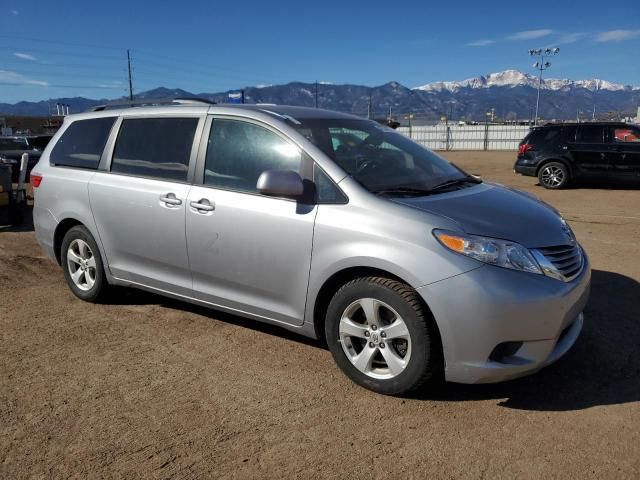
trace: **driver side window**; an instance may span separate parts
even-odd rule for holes
[[[257,125],[244,121],[221,119],[214,119],[209,137],[205,163],[204,184],[219,188],[252,193],[257,193],[256,184],[259,176],[266,170],[290,170],[300,173],[301,159],[301,152],[298,147],[286,141],[272,131]]]

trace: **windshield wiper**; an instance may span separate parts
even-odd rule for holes
[[[404,187],[400,186],[398,187],[391,187],[371,191],[376,195],[392,195],[396,194],[401,195],[415,195],[413,196],[429,195],[432,190],[424,188]]]
[[[469,183],[478,184],[483,182],[479,179],[472,176],[468,176],[449,180],[431,187],[430,191],[435,191],[462,184]]]

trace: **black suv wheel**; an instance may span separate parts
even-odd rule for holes
[[[560,189],[566,187],[569,181],[569,172],[567,168],[563,163],[557,162],[548,162],[541,167],[538,173],[539,184],[548,189]]]

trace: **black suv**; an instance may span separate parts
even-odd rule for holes
[[[519,144],[518,155],[514,168],[516,173],[532,176],[537,176],[541,185],[550,189],[559,189],[565,187],[572,179],[587,178],[605,178],[612,179],[635,178],[640,179],[640,127],[626,123],[593,122],[589,123],[574,123],[552,124],[534,128]]]

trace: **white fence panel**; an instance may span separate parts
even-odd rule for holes
[[[454,125],[445,126],[440,124],[431,126],[401,127],[397,129],[400,133],[408,136],[417,142],[431,149],[438,150],[515,150],[521,140],[529,131],[529,126],[507,125],[466,125],[462,126]]]

